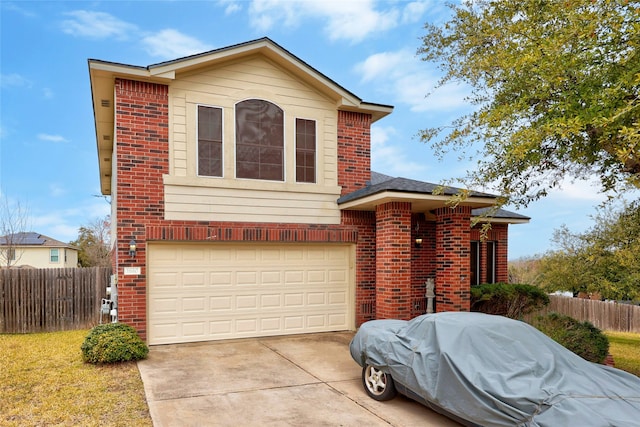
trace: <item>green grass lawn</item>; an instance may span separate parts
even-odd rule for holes
[[[89,330],[20,335],[0,335],[0,415],[0,426],[46,425],[51,426],[81,425],[86,426],[152,426],[145,398],[143,386],[136,364],[134,362],[99,366],[83,363],[80,348]]]
[[[152,426],[145,399],[143,385],[135,362],[98,366],[83,363],[80,348],[88,330],[77,331],[20,335],[0,335],[0,416],[0,426],[46,425],[121,426]],[[605,332],[610,341],[610,352],[614,358],[616,367],[640,376],[640,334]]]
[[[615,367],[640,376],[640,334],[617,332],[605,331],[610,343],[610,352],[614,359]]]

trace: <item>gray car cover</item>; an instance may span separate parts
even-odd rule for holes
[[[554,427],[563,426],[640,426],[640,378],[620,370],[586,361],[526,323],[502,317],[477,313],[446,312],[421,316],[409,321],[391,320],[373,320],[362,325],[350,345],[351,355],[360,366],[372,365],[391,375],[395,382],[403,385],[429,404],[440,408],[454,416],[482,426],[539,426]]]

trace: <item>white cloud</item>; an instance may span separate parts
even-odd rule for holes
[[[424,175],[427,169],[423,162],[416,162],[410,158],[407,158],[408,152],[400,147],[391,143],[397,134],[397,131],[392,127],[385,127],[374,125],[371,129],[371,158],[372,170],[394,176],[411,178]]]
[[[120,40],[125,40],[129,38],[131,33],[137,31],[136,25],[121,20],[108,13],[82,10],[78,10],[65,13],[73,19],[64,20],[61,25],[63,32],[74,36],[91,38],[96,39],[103,39],[113,37]]]
[[[241,2],[233,0],[219,0],[217,4],[225,8],[225,15],[230,15],[240,11],[242,8]]]
[[[412,112],[449,112],[470,107],[465,99],[469,94],[469,90],[466,86],[455,84],[448,84],[434,90],[438,83],[439,77],[435,71],[417,57],[414,51],[407,49],[402,49],[397,51],[376,53],[354,66],[353,70],[362,76],[361,83],[374,84],[385,95],[393,98],[395,103],[402,103],[410,106]]]
[[[379,8],[374,0],[340,1],[293,0],[253,0],[249,8],[249,16],[251,23],[257,31],[262,32],[268,31],[277,25],[292,28],[300,26],[303,19],[310,18],[317,18],[324,22],[324,31],[331,40],[347,40],[353,42],[358,42],[373,34],[381,34],[396,27],[402,22],[415,22],[421,19],[429,3],[419,1],[408,3],[382,3],[391,6],[385,9]]]
[[[53,99],[54,97],[54,92],[49,88],[44,88],[43,91],[43,97],[46,99]]]
[[[34,85],[30,80],[19,74],[15,73],[9,74],[0,74],[0,87],[4,88],[13,87],[21,87],[30,88]]]
[[[41,133],[37,135],[38,139],[39,139],[43,141],[51,142],[55,143],[68,142],[68,140],[62,136],[58,135],[54,135]]]
[[[50,185],[49,183],[49,188],[51,197],[59,197],[64,195],[67,193],[67,189],[57,183],[51,183]]]
[[[31,216],[31,229],[38,232],[64,242],[68,242],[77,239],[79,228],[88,224],[98,218],[103,218],[110,213],[110,206],[102,200],[94,199],[90,199],[87,201],[78,203],[78,207],[69,209],[49,210],[45,213],[36,213]]]
[[[182,57],[211,50],[212,47],[194,38],[181,33],[173,29],[164,29],[157,33],[146,36],[142,40],[142,44],[149,55],[168,59]]]

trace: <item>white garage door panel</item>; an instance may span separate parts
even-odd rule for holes
[[[149,245],[148,309],[149,344],[157,344],[341,330],[353,329],[353,273],[350,269],[351,246],[342,245],[255,245],[251,247],[244,245],[183,244],[177,245],[153,244]]]

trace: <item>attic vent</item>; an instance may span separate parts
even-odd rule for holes
[[[101,102],[101,106],[104,107],[110,107],[111,105],[111,104],[110,100],[106,99],[102,99]]]
[[[109,135],[103,135],[103,140],[107,141],[111,140],[111,136]]]

